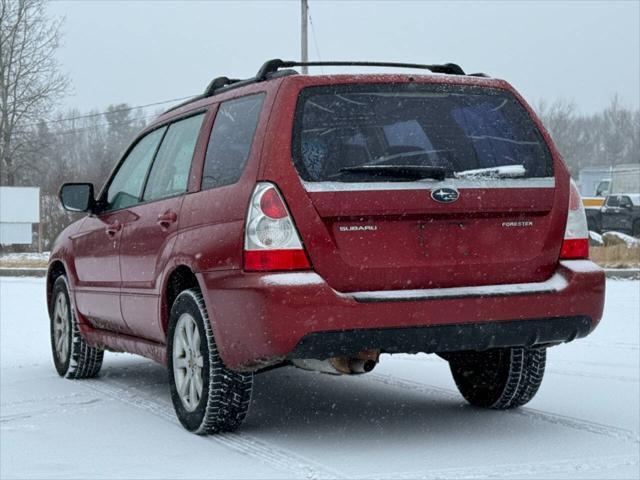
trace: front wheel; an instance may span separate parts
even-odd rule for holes
[[[530,401],[538,391],[543,378],[546,359],[546,348],[532,348],[514,347],[510,348],[489,350],[484,352],[463,352],[447,355],[453,377],[458,388],[463,397],[472,405],[485,408],[498,409],[507,409],[519,407]]]
[[[71,379],[93,378],[98,375],[103,362],[104,350],[93,347],[86,343],[80,332],[75,313],[71,301],[66,277],[60,276],[55,281],[52,292],[52,302],[50,310],[50,331],[52,351],[55,368],[60,376]]]
[[[227,368],[220,358],[202,296],[198,290],[190,289],[179,294],[171,309],[168,337],[167,359],[172,401],[179,421],[187,430],[203,435],[235,430],[239,427],[248,412],[253,382],[253,374],[236,372]]]

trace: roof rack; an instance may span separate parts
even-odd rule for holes
[[[264,63],[258,72],[255,78],[259,81],[263,80],[271,73],[275,73],[280,68],[289,68],[299,66],[356,66],[379,67],[391,67],[402,68],[423,69],[431,71],[433,73],[440,73],[456,75],[465,75],[464,71],[458,64],[450,63],[440,65],[436,64],[432,65],[406,63],[384,62],[343,61],[327,61],[307,62],[285,61],[278,59],[273,59]]]
[[[297,74],[296,70],[289,70],[293,67],[312,66],[353,66],[405,68],[429,70],[433,73],[438,73],[454,75],[466,75],[464,71],[459,65],[452,63],[427,65],[421,64],[386,62],[342,61],[324,61],[308,62],[286,61],[279,59],[272,59],[265,62],[260,68],[255,76],[244,80],[236,79],[230,79],[224,76],[218,77],[211,81],[203,94],[194,97],[171,108],[163,113],[167,113],[198,100],[212,96],[229,90],[264,81],[277,77]],[[470,74],[474,76],[486,76],[483,74]]]

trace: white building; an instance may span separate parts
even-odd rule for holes
[[[31,244],[33,241],[33,231],[32,224],[40,222],[39,187],[0,187],[0,245],[25,244]]]

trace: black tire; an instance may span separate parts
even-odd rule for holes
[[[204,435],[236,430],[242,423],[249,409],[253,382],[253,374],[237,372],[226,368],[219,355],[202,295],[196,288],[182,291],[173,303],[170,314],[167,347],[167,359],[169,380],[172,401],[179,421],[188,430],[197,434]],[[179,321],[186,313],[195,320],[200,339],[207,339],[200,342],[201,368],[201,393],[195,409],[189,410],[181,398],[174,373],[174,348],[180,348],[176,339],[176,332]]]
[[[637,237],[635,238],[640,238],[640,220],[635,220],[632,227],[632,236]]]
[[[87,344],[80,333],[73,305],[70,299],[68,285],[66,277],[61,276],[56,279],[53,287],[49,312],[50,316],[50,334],[52,351],[55,368],[60,376],[70,379],[79,379],[92,378],[97,376],[102,366],[104,351]],[[66,348],[61,348],[66,342]]]
[[[466,400],[472,405],[485,408],[498,409],[507,409],[519,407],[530,401],[538,391],[543,378],[546,360],[546,348],[525,348],[516,347],[512,348],[490,350],[485,352],[464,352],[452,354],[447,356],[452,374],[459,391]]]

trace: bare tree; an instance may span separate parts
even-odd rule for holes
[[[551,103],[539,102],[535,109],[553,138],[556,145],[563,156],[572,174],[577,176],[582,168],[590,166],[613,167],[620,164],[640,162],[640,111],[622,106],[617,96],[614,96],[608,107],[601,112],[586,115],[578,112],[574,103],[560,100]]]
[[[67,77],[60,72],[59,65],[54,55],[59,45],[61,20],[50,20],[45,13],[45,0],[0,0],[0,184],[11,185],[15,184],[21,172],[30,168],[29,159],[33,144],[29,139],[30,135],[67,89],[69,83]]]

